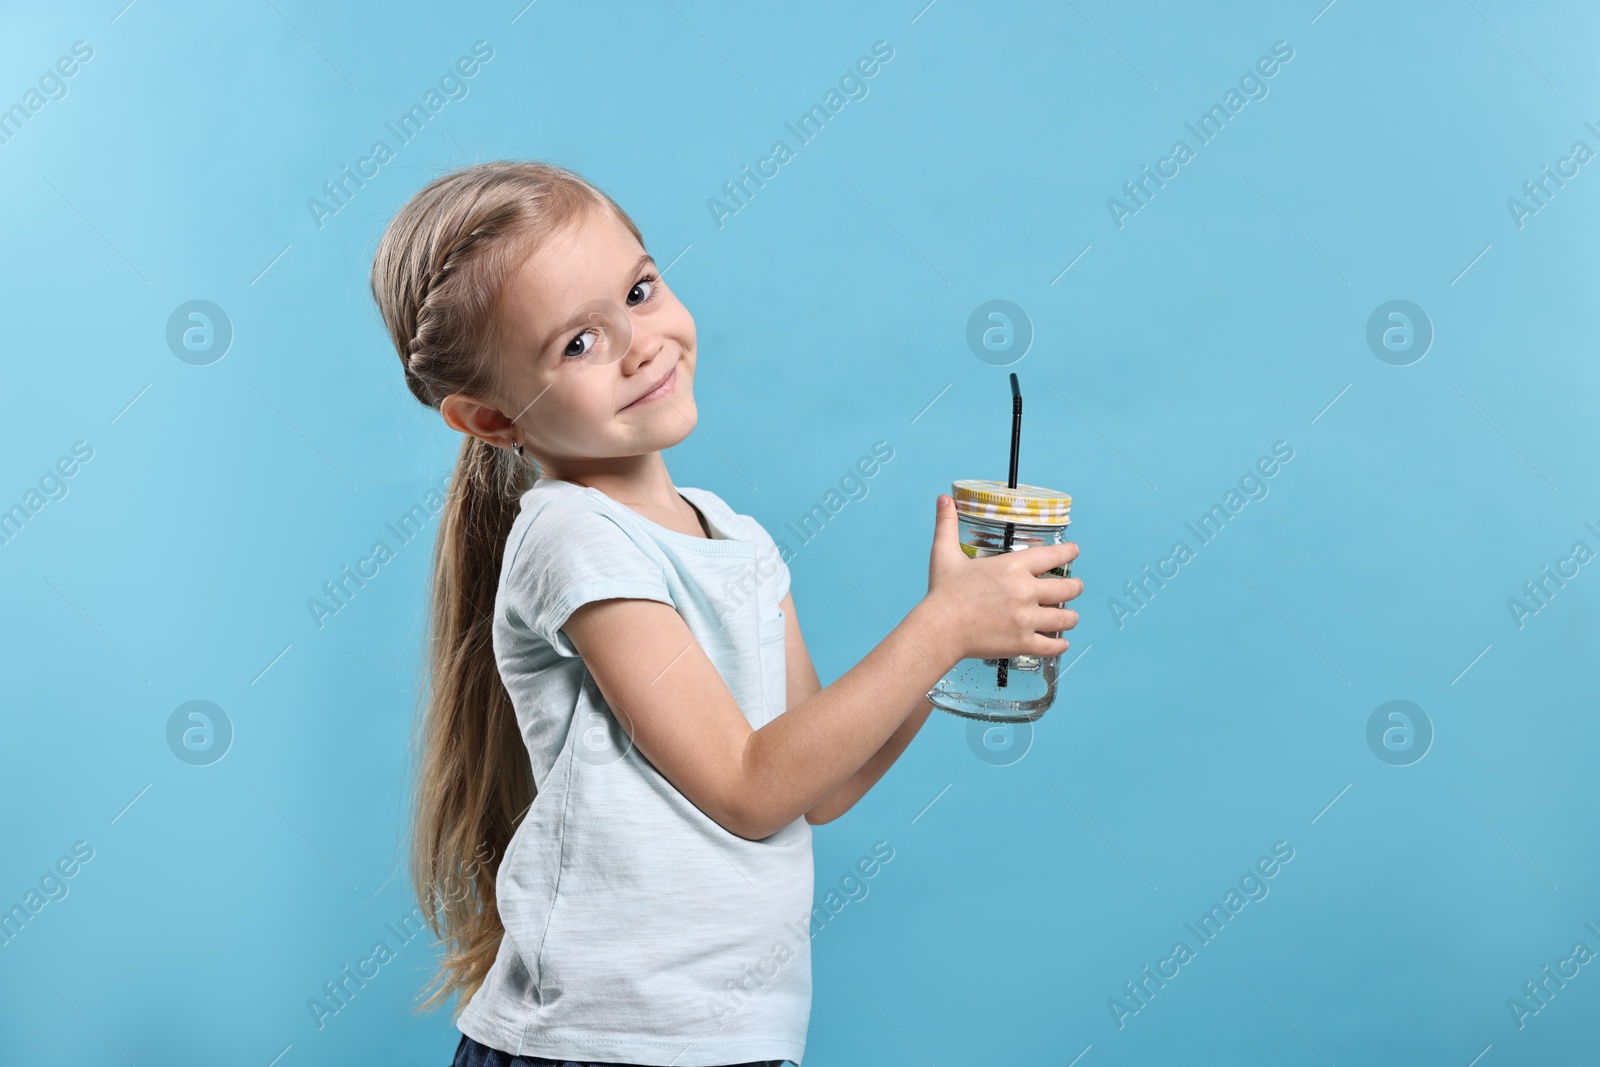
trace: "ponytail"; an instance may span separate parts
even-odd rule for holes
[[[495,897],[495,873],[512,835],[536,794],[529,761],[510,697],[496,668],[492,644],[493,606],[505,542],[518,509],[518,499],[532,481],[527,469],[506,451],[467,435],[463,440],[441,520],[434,556],[424,692],[416,737],[421,746],[416,758],[411,880],[424,917],[443,944],[442,972],[434,977],[435,989],[419,1010],[429,1010],[458,992],[462,1007],[485,978],[504,936]]]

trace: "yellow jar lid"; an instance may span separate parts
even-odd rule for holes
[[[1053,489],[1025,484],[1009,487],[1006,482],[997,480],[966,479],[953,481],[951,494],[959,513],[996,522],[1009,522],[1036,525],[1068,525],[1071,496]]]

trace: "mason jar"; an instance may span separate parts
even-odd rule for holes
[[[1021,483],[1012,489],[1003,481],[970,479],[953,481],[951,494],[958,514],[958,536],[963,551],[973,559],[1005,552],[1007,525],[1011,528],[1010,551],[1041,545],[1053,545],[1067,541],[1071,495],[1051,489]],[[962,658],[926,695],[932,705],[962,717],[997,722],[1030,722],[1041,716],[1055,702],[1060,655],[1043,656],[1020,655],[1007,658]],[[1070,564],[1048,570],[1039,577],[1070,577]],[[1061,631],[1046,636],[1061,637]]]

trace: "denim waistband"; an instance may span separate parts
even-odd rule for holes
[[[637,1065],[559,1060],[535,1056],[512,1055],[501,1050],[484,1045],[463,1034],[457,1048],[451,1067],[648,1067],[648,1065]],[[723,1066],[728,1067],[784,1067],[788,1060],[766,1060]]]

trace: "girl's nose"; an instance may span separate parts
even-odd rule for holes
[[[646,328],[635,326],[631,339],[631,343],[622,361],[626,372],[632,374],[642,365],[653,362],[662,347],[662,339]]]

